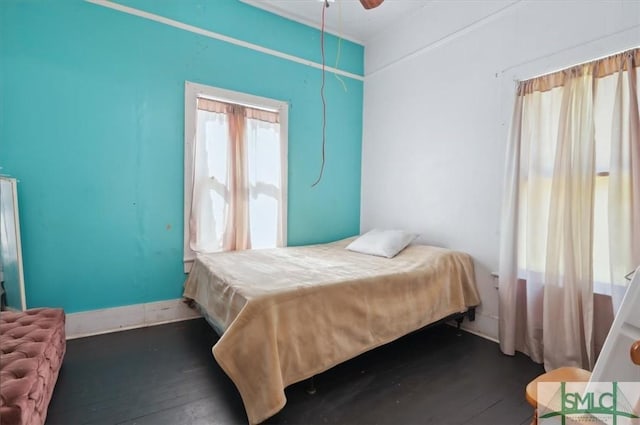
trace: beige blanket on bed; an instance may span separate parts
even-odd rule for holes
[[[185,284],[184,296],[195,300],[225,333],[213,348],[214,357],[236,385],[242,397],[250,424],[260,423],[282,409],[286,402],[284,390],[286,386],[310,377],[373,348],[389,342],[426,325],[480,303],[475,283],[473,263],[469,255],[434,247],[411,245],[394,258],[390,259],[355,253],[344,249],[348,241],[340,241],[331,244],[275,249],[232,252],[199,256]]]

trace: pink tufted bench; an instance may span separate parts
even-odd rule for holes
[[[52,309],[42,308],[18,312],[0,311],[0,424],[5,425],[40,425],[44,424],[51,395],[59,373],[66,347],[65,334],[65,315],[63,309]]]

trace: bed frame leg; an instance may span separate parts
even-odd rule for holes
[[[316,393],[316,389],[313,375],[312,377],[307,380],[307,384],[306,391],[308,394],[312,395]]]
[[[461,314],[459,316],[455,318],[457,324],[456,333],[457,336],[461,336],[462,334],[461,329],[461,325],[463,321],[465,315]]]
[[[467,312],[467,316],[469,321],[475,321],[476,307],[470,307]]]

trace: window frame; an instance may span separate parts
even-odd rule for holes
[[[192,198],[191,183],[187,177],[193,175],[193,160],[192,153],[196,135],[197,97],[204,97],[219,101],[275,111],[279,113],[280,129],[280,140],[283,158],[288,158],[288,114],[289,106],[288,102],[220,88],[192,82],[185,80],[184,101],[184,191],[183,227],[184,231],[183,250],[184,273],[190,272],[196,254],[189,247],[189,218],[191,210]],[[281,173],[285,177],[282,182],[283,212],[283,238],[285,245],[287,240],[288,170],[288,161],[283,161]]]

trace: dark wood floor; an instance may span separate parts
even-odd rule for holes
[[[443,325],[417,332],[344,363],[316,377],[317,394],[306,394],[304,382],[294,385],[286,390],[288,402],[283,411],[266,422],[270,424],[463,424],[512,425],[529,424],[532,411],[524,399],[524,386],[543,370],[523,355],[510,357],[500,354],[497,344],[467,333],[457,336],[454,328]],[[218,337],[203,319],[183,322],[68,341],[67,352],[49,409],[47,424],[145,424],[149,425],[206,424],[247,424],[239,393],[211,356],[211,347]]]

